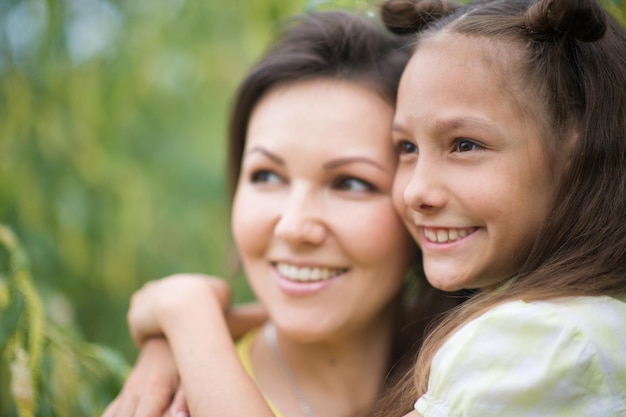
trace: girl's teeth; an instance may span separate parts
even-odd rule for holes
[[[276,268],[281,275],[291,280],[303,282],[307,282],[325,280],[336,276],[346,271],[345,269],[311,267],[300,268],[296,266],[282,263],[277,263]]]
[[[454,229],[440,229],[424,228],[424,234],[427,240],[434,243],[447,243],[452,242],[465,237],[472,233],[476,228]]]

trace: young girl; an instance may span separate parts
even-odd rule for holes
[[[432,333],[423,347],[413,375],[380,415],[402,415],[417,397],[416,413],[425,416],[626,416],[626,218],[626,34],[594,0],[501,0],[476,3],[472,8],[443,19],[421,33],[401,81],[392,139],[401,155],[393,191],[396,206],[421,249],[425,273],[430,283],[441,289],[479,288],[483,291]],[[387,10],[399,31],[404,22],[419,21],[422,2],[415,2],[415,17],[406,8],[398,16],[393,2]]]
[[[421,281],[419,299],[414,288],[402,290],[410,265],[416,262],[417,249],[395,210],[390,196],[397,158],[389,136],[397,83],[410,51],[400,39],[387,34],[372,19],[339,12],[308,15],[295,22],[244,80],[236,96],[229,141],[232,173],[236,183],[232,220],[234,236],[250,284],[271,318],[269,323],[245,335],[238,345],[238,359],[257,385],[275,416],[367,416],[391,373],[400,371],[399,359],[412,359],[428,320],[459,300],[434,294],[430,301],[425,281]],[[209,292],[214,284],[224,296],[223,283],[183,275],[151,284],[134,297],[130,314],[132,324],[149,306],[172,320],[173,328],[163,328],[177,358],[185,391],[194,415],[209,409],[214,415],[226,415],[205,402],[204,391],[223,393],[224,385],[238,390],[233,371],[221,376],[218,385],[204,385],[199,377],[227,359],[212,354],[213,334],[199,331],[207,326],[204,318],[212,313]],[[137,404],[136,391],[126,389],[104,415],[146,415],[146,405]],[[247,400],[232,405],[239,415],[247,415]],[[162,409],[152,407],[153,415],[162,415]],[[141,366],[151,366],[142,356]],[[134,330],[140,344],[144,337]],[[169,354],[155,353],[160,360]],[[238,362],[235,373],[243,371]]]

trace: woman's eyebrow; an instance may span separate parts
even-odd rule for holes
[[[245,156],[255,153],[261,153],[274,162],[280,165],[285,165],[285,164],[284,160],[277,155],[262,147],[258,146],[252,148],[245,153]]]
[[[323,167],[324,169],[329,170],[348,164],[357,163],[366,163],[376,167],[385,172],[389,172],[386,168],[374,161],[368,158],[364,157],[360,157],[356,156],[357,157],[352,157],[338,158],[330,161],[324,164]]]

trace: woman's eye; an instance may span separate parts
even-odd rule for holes
[[[350,177],[346,177],[344,178],[339,178],[335,183],[333,188],[342,191],[346,191],[367,192],[372,191],[376,188],[368,182],[356,178]]]
[[[457,142],[455,146],[455,151],[460,153],[465,152],[474,151],[483,149],[483,147],[470,140],[462,139]]]
[[[418,153],[418,149],[416,145],[406,140],[400,140],[396,145],[397,150],[399,155]]]
[[[265,170],[260,170],[252,173],[251,178],[251,182],[254,183],[277,184],[282,182],[281,177],[275,173],[271,171]]]

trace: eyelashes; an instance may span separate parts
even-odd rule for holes
[[[337,177],[330,182],[331,189],[339,191],[364,193],[377,191],[377,187],[370,182],[357,177],[347,175],[343,175]],[[254,170],[249,176],[250,183],[261,185],[279,185],[288,183],[289,182],[273,170]]]
[[[396,143],[396,148],[398,155],[402,155],[413,154],[419,153],[418,147],[413,143],[407,140],[401,140]]]
[[[270,170],[258,170],[253,172],[250,176],[250,182],[256,184],[279,184],[284,182],[281,176],[274,172]]]
[[[484,150],[486,148],[476,142],[470,139],[464,138],[460,138],[455,140],[452,146],[451,151],[459,153],[465,153],[467,152]],[[396,145],[396,149],[399,156],[415,154],[419,154],[419,150],[418,146],[411,142],[407,140],[399,140]]]
[[[454,151],[461,153],[473,151],[477,151],[485,149],[484,147],[474,141],[465,138],[463,139],[459,139],[455,142]]]
[[[333,189],[341,191],[369,192],[373,192],[376,191],[376,187],[370,183],[361,179],[353,177],[347,176],[343,176],[345,177],[340,177],[333,182]]]

